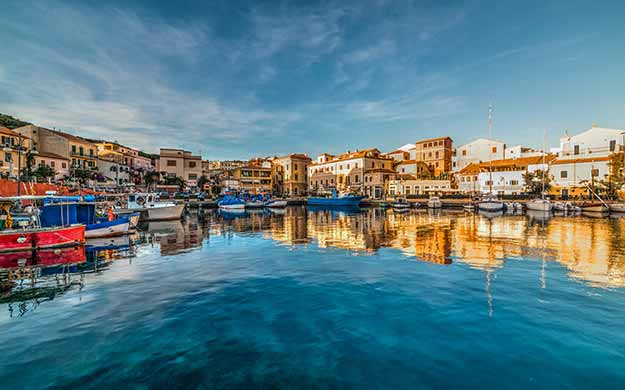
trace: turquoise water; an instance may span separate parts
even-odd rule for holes
[[[6,274],[0,309],[0,387],[6,388],[246,388],[621,388],[625,382],[625,252],[622,242],[625,220],[558,217],[546,220],[522,216],[487,218],[475,215],[412,213],[400,215],[373,209],[358,213],[317,211],[293,208],[280,215],[267,212],[238,215],[207,214],[187,217],[183,223],[152,223],[128,241],[118,239],[119,250],[90,251],[79,264],[49,268],[29,267],[30,272],[13,273],[10,286]]]

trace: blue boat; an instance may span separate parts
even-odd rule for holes
[[[218,202],[218,206],[220,209],[229,210],[243,210],[245,207],[245,202],[237,197],[232,195],[226,195]]]
[[[308,198],[308,205],[313,206],[338,207],[358,207],[364,196],[350,195],[351,194],[339,196],[338,197],[336,191],[333,191],[332,197],[312,197]]]
[[[130,218],[126,217],[118,217],[114,220],[109,222],[107,218],[99,218],[96,216],[95,203],[83,202],[62,203],[57,201],[52,201],[45,204],[40,210],[41,227],[68,226],[74,224],[83,224],[86,226],[85,231],[85,237],[90,238],[123,235],[128,233],[130,222]]]

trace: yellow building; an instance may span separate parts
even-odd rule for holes
[[[307,177],[307,167],[312,162],[311,158],[306,155],[294,153],[287,156],[276,158],[272,160],[276,172],[281,181],[278,186],[278,192],[288,196],[299,195],[303,195],[307,193],[308,182]]]
[[[273,172],[272,165],[269,161],[252,160],[245,166],[236,168],[228,172],[228,177],[229,189],[234,191],[254,193],[273,192]]]
[[[31,148],[31,139],[26,136],[20,136],[20,134],[5,127],[0,127],[1,142],[2,150],[2,157],[0,160],[0,173],[2,176],[17,177],[18,173],[18,165],[23,169],[26,167],[26,159],[27,153]],[[21,161],[17,161],[21,156]],[[21,147],[21,154],[19,152]]]

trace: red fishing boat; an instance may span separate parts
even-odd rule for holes
[[[72,246],[85,243],[85,225],[72,225],[65,227],[39,228],[12,229],[0,231],[0,252],[14,252]]]

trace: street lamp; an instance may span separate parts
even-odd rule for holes
[[[21,196],[21,157],[23,137],[21,133],[18,133],[18,143],[17,147],[18,153],[18,163],[17,184],[17,196]],[[11,175],[13,171],[13,163],[12,156],[11,154],[10,170]],[[14,150],[9,147],[5,147],[3,150],[10,153]],[[33,150],[32,154],[37,154],[37,152]]]

